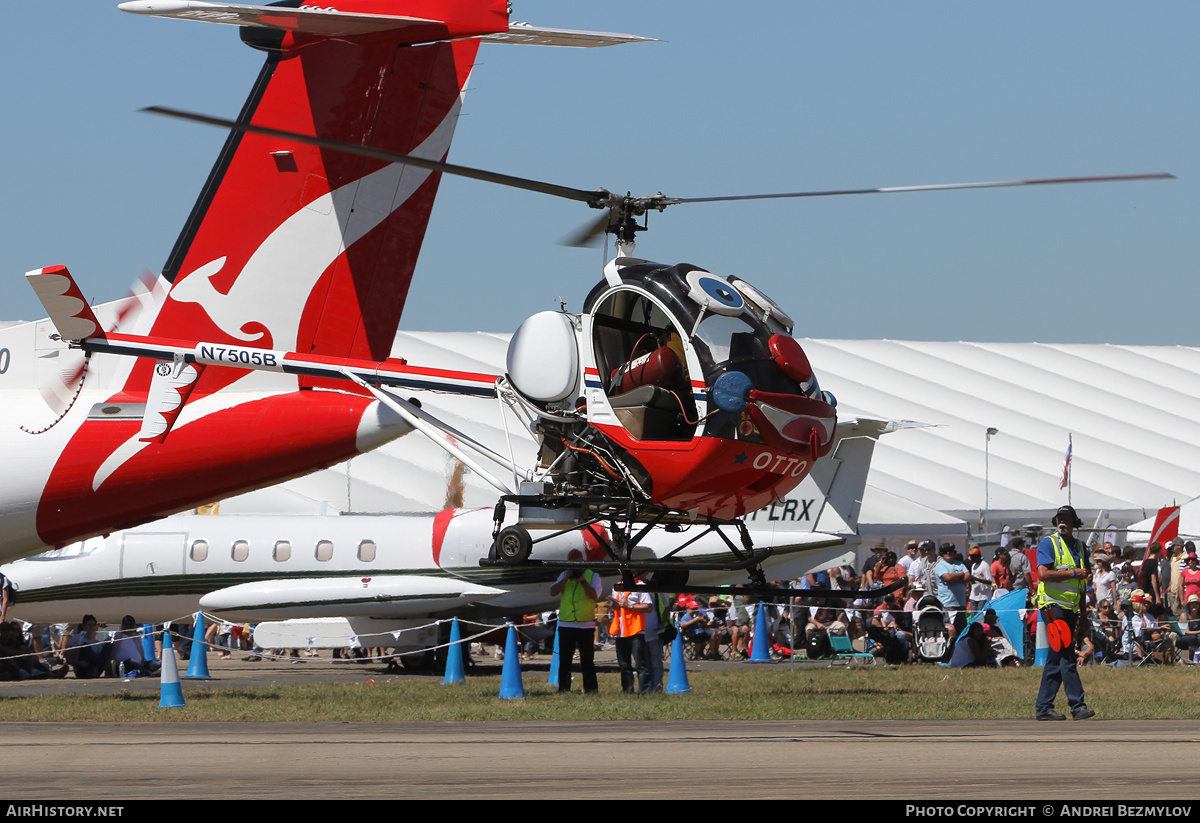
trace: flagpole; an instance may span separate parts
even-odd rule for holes
[[[1068,493],[1068,504],[1073,506],[1072,499],[1073,467],[1073,433],[1069,433],[1069,446],[1068,453],[1071,457],[1067,467]]]

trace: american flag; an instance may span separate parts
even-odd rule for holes
[[[1069,482],[1070,468],[1072,453],[1072,437],[1069,433],[1068,446],[1063,461],[1059,485],[1060,490],[1066,488]]]

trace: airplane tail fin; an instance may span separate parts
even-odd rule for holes
[[[173,285],[151,335],[379,361],[389,356],[440,178],[440,173],[324,149],[278,137],[232,132],[162,272]],[[637,36],[540,28],[509,22],[508,0],[342,0],[335,10],[302,0],[285,0],[265,6],[197,0],[130,0],[119,7],[132,13],[238,25],[245,43],[269,54],[237,122],[436,160],[445,160],[480,41],[557,46],[602,46],[648,40]],[[201,378],[202,395],[238,378],[227,371],[211,370]],[[146,390],[151,365],[142,363],[134,372],[127,389]],[[301,377],[301,387],[322,383],[321,378]],[[346,391],[346,383],[325,381]]]
[[[162,271],[172,286],[151,335],[378,360],[388,357],[441,175],[424,170],[372,160],[260,135],[234,132],[229,137]],[[508,31],[506,0],[345,0],[337,11],[312,8],[294,1],[273,5],[125,3],[123,10],[243,25],[243,41],[268,52],[267,60],[237,120],[439,160],[446,156],[479,40],[458,38]],[[203,379],[207,394],[241,375],[212,369]],[[140,363],[126,388],[144,391],[149,387],[152,364]]]
[[[747,524],[752,529],[766,529],[784,532],[817,532],[835,535],[857,535],[859,513],[875,444],[879,436],[905,424],[861,418],[839,421],[829,454],[817,462],[808,476],[790,496],[748,515]]]
[[[852,532],[857,532],[860,510],[874,448],[879,436],[891,430],[889,422],[861,418],[839,422],[834,444],[828,457],[817,462],[810,475],[824,495],[825,500],[815,519],[814,530],[829,530],[829,526],[823,526],[822,520],[832,520],[827,514],[830,510],[846,524]]]

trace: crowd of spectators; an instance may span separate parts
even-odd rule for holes
[[[774,585],[797,590],[794,597],[772,598],[765,603],[773,653],[784,655],[802,651],[812,658],[831,654],[832,638],[847,637],[854,650],[896,662],[917,659],[915,615],[934,598],[940,608],[947,642],[941,660],[955,666],[1028,664],[1034,661],[1037,613],[1036,549],[1016,536],[1003,547],[989,549],[989,559],[981,547],[972,543],[965,558],[950,543],[910,540],[900,556],[880,542],[860,567],[838,566]],[[1165,548],[1156,543],[1143,550],[1106,544],[1093,545],[1087,592],[1090,632],[1080,651],[1079,663],[1190,663],[1200,652],[1200,561],[1192,543],[1177,539]],[[756,600],[735,595],[709,598],[683,595],[676,602],[676,615],[691,657],[715,659],[747,657]],[[1006,601],[1006,609],[1019,616],[1003,628],[994,611],[972,621],[994,598],[1020,591],[1027,596]],[[829,596],[835,590],[863,592],[853,599]],[[1010,628],[1021,625],[1020,637]]]
[[[86,614],[78,624],[61,624],[34,626],[15,620],[0,623],[0,681],[60,678],[73,671],[78,679],[89,679],[107,677],[143,677],[156,675],[161,667],[161,641],[155,640],[155,654],[148,659],[143,646],[143,630],[130,615],[125,616],[119,627],[104,632],[94,615]]]

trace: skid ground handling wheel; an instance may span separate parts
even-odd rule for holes
[[[532,539],[528,531],[523,527],[515,525],[504,528],[497,536],[495,544],[497,557],[506,565],[519,565],[528,560],[532,550]]]

